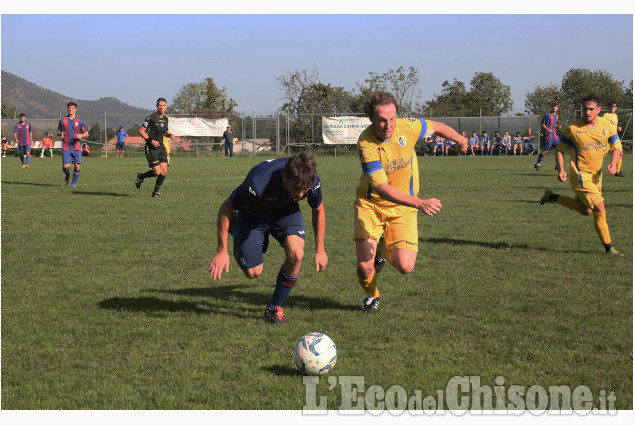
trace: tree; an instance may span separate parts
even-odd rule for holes
[[[470,82],[471,87],[468,98],[468,113],[473,116],[495,116],[504,115],[512,110],[513,104],[511,97],[511,90],[510,86],[503,84],[502,81],[491,73],[477,72]]]
[[[469,94],[466,90],[465,84],[455,78],[452,83],[446,80],[442,84],[442,90],[440,95],[436,95],[433,100],[425,102],[424,106],[425,112],[422,110],[417,116],[433,115],[438,117],[445,116],[466,116],[468,107],[468,98]]]
[[[228,98],[227,89],[223,87],[219,89],[213,79],[208,77],[199,83],[188,83],[181,87],[173,99],[166,112],[169,114],[179,113],[186,114],[193,114],[195,113],[213,115],[222,115],[227,116],[227,113],[232,111],[237,105],[236,101],[232,98]]]
[[[357,83],[360,93],[356,97],[355,105],[361,103],[363,109],[363,103],[370,93],[377,91],[389,91],[396,97],[399,103],[399,115],[404,116],[413,116],[416,108],[416,102],[421,98],[420,91],[416,88],[419,81],[418,70],[410,65],[407,74],[404,68],[401,66],[395,70],[390,70],[382,74],[369,72],[370,77],[363,82],[367,85]]]
[[[526,94],[524,104],[524,112],[529,115],[542,115],[550,110],[550,105],[554,102],[564,105],[568,104],[568,102],[558,86],[553,83],[551,83],[546,86],[534,86],[534,92]]]
[[[1,118],[4,119],[12,119],[16,118],[16,108],[4,103],[1,103]]]

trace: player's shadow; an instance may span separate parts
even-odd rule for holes
[[[511,244],[507,242],[489,242],[447,238],[432,238],[424,239],[420,238],[421,242],[436,244],[463,245],[470,246],[478,246],[487,248],[500,250],[502,249],[529,250],[547,252],[553,252],[560,253],[567,252],[585,254],[590,254],[592,251],[572,250],[556,250],[543,247],[537,247],[522,243],[515,244]]]
[[[127,197],[131,196],[129,194],[125,194],[113,192],[105,192],[83,191],[72,191],[73,195],[82,195],[101,196],[122,197]]]
[[[97,304],[100,308],[118,311],[149,312],[147,313],[158,312],[180,312],[209,313],[209,310],[201,308],[192,302],[186,302],[182,301],[178,302],[151,297],[134,297],[130,298],[118,297],[114,297],[109,299],[101,301]]]
[[[296,368],[285,366],[275,365],[271,366],[263,367],[262,369],[270,372],[278,376],[297,376],[303,374]]]
[[[60,186],[59,184],[43,183],[22,182],[4,181],[0,182],[3,184],[12,185],[23,185],[36,186],[49,187]]]

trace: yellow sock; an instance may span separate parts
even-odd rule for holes
[[[574,211],[579,212],[577,198],[568,197],[568,196],[559,195],[557,199],[557,203],[565,207]]]
[[[620,159],[618,161],[617,166],[616,173],[619,173],[621,171],[622,163],[622,157],[620,157]]]
[[[598,212],[594,211],[593,214],[594,222],[594,226],[597,233],[601,241],[605,245],[610,244],[611,240],[608,225],[606,221],[606,211],[602,211]]]
[[[369,297],[376,298],[380,296],[379,292],[377,288],[377,275],[373,270],[373,275],[369,278],[365,280],[358,276],[358,280],[363,289]]]

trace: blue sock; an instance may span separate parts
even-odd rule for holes
[[[65,169],[64,171],[63,169],[65,176],[65,180],[69,180],[70,176],[70,174],[69,170]]]
[[[299,275],[295,277],[290,276],[281,266],[277,279],[276,284],[273,295],[271,299],[267,305],[267,307],[273,308],[275,306],[281,306],[287,298],[291,290],[299,277]]]
[[[23,155],[20,156],[20,158],[23,166],[24,164],[25,166],[25,160]]]
[[[30,161],[30,157],[31,159],[30,155],[27,155],[26,158],[26,165],[29,165]]]
[[[79,176],[79,172],[73,172],[73,176],[72,183],[74,185],[76,184]]]
[[[539,164],[543,161],[544,157],[545,156],[539,156],[539,158],[537,160],[537,164]]]

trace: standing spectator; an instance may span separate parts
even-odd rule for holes
[[[6,137],[2,137],[1,140],[1,154],[3,158],[6,157],[6,152],[9,146],[9,145],[8,141]]]
[[[618,126],[618,117],[616,113],[617,109],[617,102],[613,100],[609,102],[609,106],[610,112],[604,113],[603,117],[609,120],[613,126],[616,132],[622,131],[622,127]],[[614,176],[621,177],[626,177],[621,171],[623,155],[623,150],[621,141],[618,133],[618,140],[611,148],[611,150],[618,150],[619,159],[617,164],[617,168]]]
[[[40,157],[44,158],[46,149],[49,149],[51,159],[52,157],[53,159],[53,152],[52,148],[53,142],[53,135],[47,132],[46,132],[44,137],[41,142],[41,146],[42,148]]]
[[[125,156],[124,155],[125,147],[125,143],[128,136],[127,132],[125,130],[124,131],[122,126],[120,126],[118,131],[117,131],[115,135],[116,137],[116,157],[119,157],[119,152],[121,149],[121,157]]]
[[[540,202],[542,206],[549,202],[557,203],[584,216],[593,215],[594,228],[608,255],[624,255],[613,247],[606,218],[606,212],[604,200],[602,193],[602,170],[604,158],[610,150],[609,145],[614,145],[619,139],[614,126],[608,120],[598,116],[601,110],[599,98],[594,95],[587,95],[582,102],[582,118],[573,121],[564,131],[556,152],[556,160],[559,181],[566,182],[567,176],[564,166],[564,152],[568,150],[571,157],[569,172],[571,186],[575,194],[574,198],[557,194],[550,190],[546,191]],[[608,172],[614,175],[619,157],[618,150],[612,150],[611,162],[608,167]]]
[[[65,175],[64,184],[68,186],[70,175],[70,163],[73,162],[74,168],[72,183],[72,187],[76,187],[77,181],[80,173],[81,159],[81,154],[80,139],[87,137],[89,134],[83,121],[76,116],[77,106],[76,102],[68,102],[67,107],[68,115],[60,120],[57,131],[58,136],[62,137],[62,147],[63,171]]]
[[[253,167],[248,173],[242,184],[235,189],[219,208],[217,219],[217,249],[209,268],[211,279],[220,279],[223,271],[228,272],[230,263],[227,244],[228,234],[233,236],[233,255],[246,277],[253,279],[261,275],[264,267],[263,253],[267,251],[270,235],[274,237],[284,249],[285,259],[278,273],[273,294],[264,311],[264,320],[276,324],[286,323],[282,306],[300,275],[306,236],[303,216],[298,203],[305,198],[312,209],[312,220],[315,242],[315,264],[317,273],[324,270],[329,260],[324,247],[325,225],[325,211],[322,199],[321,184],[314,159],[310,154],[303,152],[290,158],[281,158],[265,161]]]
[[[22,164],[22,168],[29,168],[30,158],[30,152],[32,144],[32,139],[31,124],[26,121],[26,115],[22,112],[20,115],[20,121],[15,125],[14,132],[14,137],[18,147],[18,151]]]
[[[560,106],[555,102],[551,104],[551,111],[545,115],[541,121],[541,126],[543,130],[543,134],[541,152],[537,161],[534,165],[535,171],[540,171],[541,163],[550,150],[558,144],[558,136],[556,130],[561,127],[558,123],[559,116],[557,112]]]
[[[489,147],[490,141],[487,131],[483,131],[483,134],[481,138],[481,156],[483,156],[484,152],[488,152],[489,151]]]
[[[515,134],[513,141],[514,142],[513,151],[514,155],[518,155],[516,153],[517,148],[520,148],[520,155],[522,155],[523,151],[523,139],[520,134],[520,132],[516,132],[516,136]]]
[[[227,157],[233,157],[233,146],[234,134],[231,130],[231,126],[228,126],[226,131],[223,133],[224,143],[224,152],[225,152],[224,156]]]
[[[535,146],[534,147],[534,142],[535,134],[532,133],[532,130],[530,126],[527,133],[523,136],[523,140],[526,148],[530,148],[533,150]],[[538,153],[536,150],[535,154],[537,155]],[[522,147],[521,149],[521,155],[522,153]]]
[[[168,117],[164,114],[167,107],[167,102],[165,98],[159,98],[156,103],[157,111],[146,118],[139,130],[139,134],[146,140],[145,151],[147,161],[150,169],[144,173],[138,173],[135,183],[136,188],[139,189],[145,178],[157,177],[154,189],[151,196],[154,198],[161,198],[159,190],[166,177],[167,171],[167,154],[163,140],[164,135],[171,137],[168,126]]]

